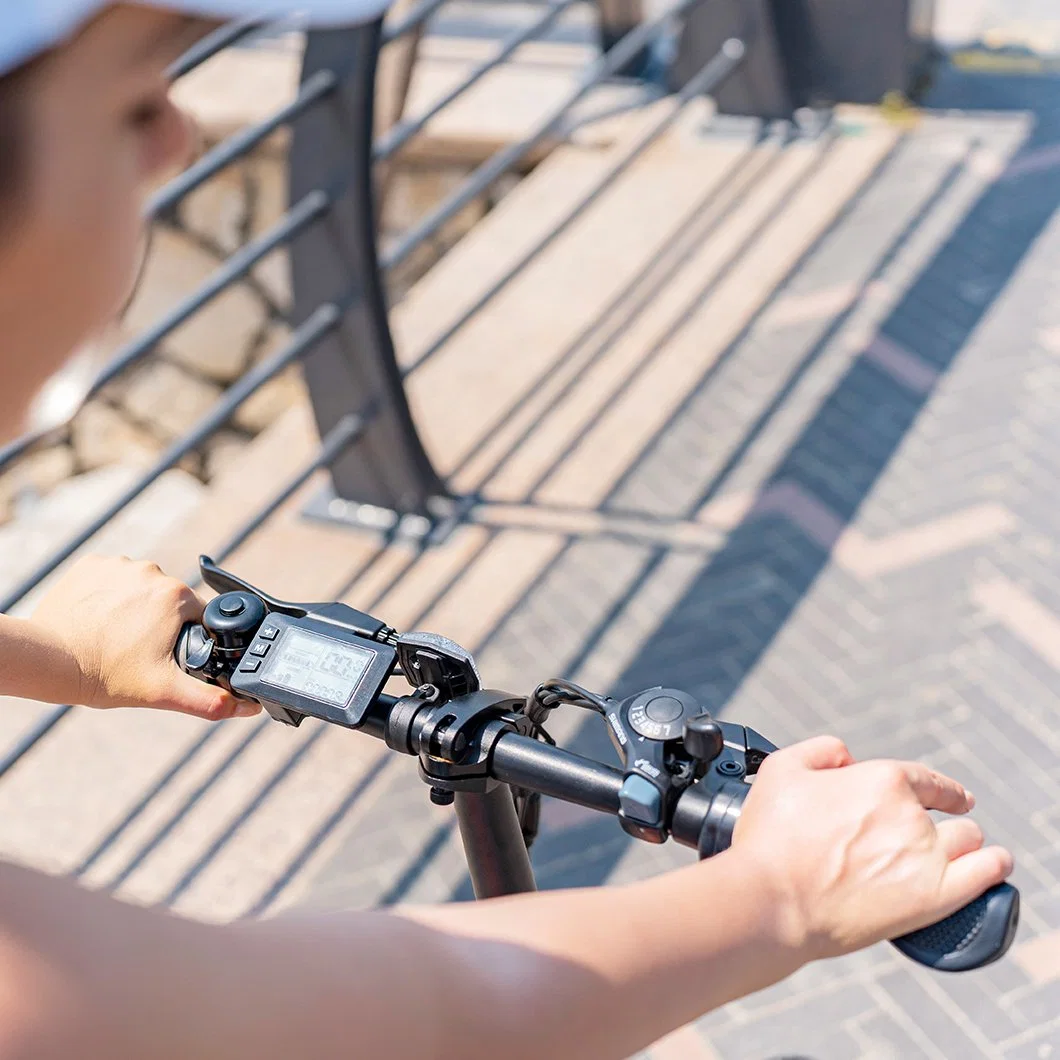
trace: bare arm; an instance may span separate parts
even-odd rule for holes
[[[925,925],[951,913],[1011,871],[1011,858],[998,848],[982,848],[982,833],[967,819],[934,824],[926,809],[965,813],[971,801],[959,785],[914,764],[854,763],[838,741],[817,740],[777,753],[764,765],[743,813],[732,850],[708,862],[628,887],[549,893],[461,906],[210,927],[131,907],[11,867],[0,872],[0,1052],[2,1060],[217,1058],[221,1060],[322,1060],[352,1056],[406,1057],[618,1060],[711,1008],[776,982],[810,960],[836,955]]]
[[[7,928],[0,952],[0,1056],[121,1060],[209,1058],[228,1060],[315,1060],[352,1056],[402,1058],[621,1058],[704,1011],[784,977],[802,962],[796,950],[782,943],[763,911],[765,896],[744,863],[726,854],[714,862],[630,887],[553,893],[398,915],[372,912],[217,928],[119,904],[60,882],[6,867],[0,876],[0,903]]]
[[[47,629],[25,620],[0,615],[0,695],[58,703],[81,700],[81,675],[76,660],[64,643]]]

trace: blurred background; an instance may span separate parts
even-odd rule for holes
[[[488,686],[523,692],[554,675],[617,694],[665,683],[782,744],[826,731],[844,737],[856,756],[917,757],[969,783],[986,833],[1015,850],[1024,911],[1019,938],[1006,961],[951,979],[911,966],[888,946],[816,967],[676,1033],[645,1054],[653,1059],[1046,1058],[1060,1055],[1060,474],[1060,14],[1054,0],[598,0],[398,0],[383,25],[307,36],[294,25],[226,26],[180,63],[175,91],[202,133],[198,159],[151,198],[152,238],[129,312],[78,364],[98,380],[78,415],[0,451],[0,609],[21,614],[70,558],[88,550],[147,557],[194,583],[202,551],[281,598],[345,600],[399,628],[436,630],[473,649]],[[136,901],[208,920],[470,898],[452,810],[431,806],[414,767],[366,737],[310,723],[293,730],[256,719],[209,727],[184,717],[90,713],[65,705],[6,704],[0,715],[0,854]],[[533,859],[543,888],[633,880],[694,859],[693,851],[633,843],[612,819],[547,801]],[[602,725],[571,712],[552,727],[562,744],[614,761]]]

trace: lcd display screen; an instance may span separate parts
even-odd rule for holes
[[[261,678],[267,683],[340,708],[346,706],[375,657],[373,651],[342,641],[338,641],[294,628],[289,628],[269,662]]]

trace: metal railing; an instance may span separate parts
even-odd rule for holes
[[[319,427],[324,431],[346,413],[356,394],[366,391],[387,395],[357,451],[340,457],[332,469],[333,492],[314,507],[314,514],[392,530],[404,515],[418,516],[423,529],[445,509],[446,492],[423,449],[404,398],[386,312],[383,276],[398,267],[544,142],[561,137],[572,110],[598,86],[625,70],[702,0],[685,0],[627,31],[584,72],[570,91],[529,132],[482,163],[448,196],[382,252],[377,247],[369,166],[392,158],[439,113],[529,41],[541,37],[576,0],[552,0],[532,23],[513,32],[493,53],[424,113],[399,123],[373,144],[363,139],[370,127],[377,46],[396,38],[398,30],[384,31],[380,26],[337,33],[311,35],[305,54],[303,85],[345,68],[331,106],[304,111],[294,123],[291,196],[300,197],[318,181],[321,168],[353,174],[325,220],[291,241],[297,311],[304,314],[323,301],[336,298],[336,290],[356,276],[359,301],[347,320],[357,362],[345,362],[339,339],[328,342],[306,363],[306,375]],[[746,54],[743,39],[727,40],[676,98],[675,109],[711,89],[736,69]],[[399,23],[403,32],[437,10],[438,0],[425,0]],[[648,142],[663,133],[669,122],[660,124]],[[423,361],[418,361],[403,374],[406,379]]]
[[[152,198],[149,208],[153,218],[170,219],[187,196],[246,156],[282,126],[291,129],[289,210],[268,230],[236,251],[198,288],[117,353],[91,388],[95,395],[150,356],[166,338],[278,249],[289,248],[293,281],[292,336],[282,348],[247,371],[187,433],[169,446],[115,501],[27,575],[0,602],[0,611],[10,611],[161,477],[225,426],[242,404],[292,364],[302,365],[321,441],[313,457],[240,526],[214,556],[221,561],[254,534],[319,471],[329,472],[331,486],[309,514],[423,537],[446,507],[447,490],[422,445],[404,394],[405,379],[427,359],[421,356],[403,374],[396,357],[388,319],[385,275],[545,141],[562,135],[571,110],[599,85],[625,68],[702,0],[680,0],[673,9],[629,29],[584,72],[568,95],[521,139],[496,153],[382,254],[379,250],[372,175],[374,165],[394,158],[440,112],[532,40],[541,37],[580,0],[551,0],[533,21],[502,39],[496,51],[422,114],[398,122],[373,144],[374,87],[379,50],[434,16],[445,0],[424,0],[397,22],[307,34],[300,88],[293,99],[269,118],[224,140]],[[673,98],[673,107],[634,145],[634,155],[648,148],[693,97],[709,92],[741,64],[746,42],[732,37]],[[247,20],[218,29],[172,67],[178,77],[258,31],[258,23]],[[43,715],[0,757],[0,778],[59,725],[73,708],[61,704]],[[96,857],[137,818],[150,801],[212,738],[213,727],[200,739],[101,845]],[[61,428],[24,438],[0,450],[0,472],[63,434]],[[198,572],[186,572],[191,585],[198,584]]]

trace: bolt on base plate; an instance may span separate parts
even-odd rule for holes
[[[443,543],[462,520],[470,502],[461,498],[432,498],[428,505],[432,510],[427,514],[403,513],[390,508],[348,500],[337,496],[332,485],[328,483],[304,506],[302,514],[307,519],[378,533],[390,540],[400,540],[431,546]]]

